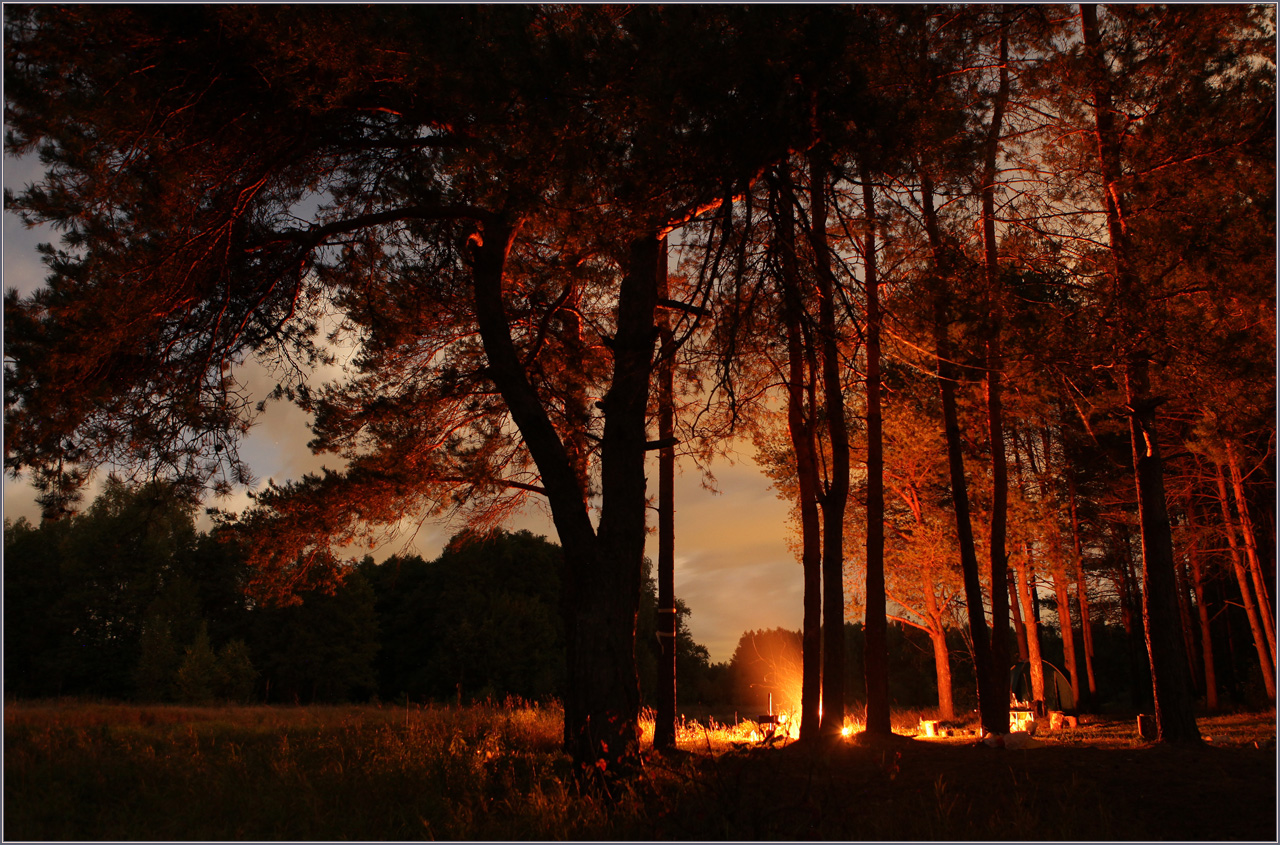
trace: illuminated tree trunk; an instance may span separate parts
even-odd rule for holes
[[[660,350],[658,365],[658,437],[663,444],[658,453],[658,601],[656,627],[661,650],[658,669],[654,742],[656,748],[674,748],[676,744],[677,678],[676,659],[677,610],[674,592],[674,472],[675,460],[674,437],[674,340],[669,310],[660,311],[658,326]],[[661,242],[656,270],[659,299],[667,299],[669,294],[667,240],[664,236]]]
[[[1064,661],[1067,665],[1069,678],[1072,688],[1073,698],[1078,706],[1081,691],[1073,625],[1070,610],[1070,594],[1064,564],[1056,559],[1052,566],[1052,575],[1056,598],[1060,632],[1062,637],[1064,652]]]
[[[1198,631],[1192,620],[1191,594],[1186,571],[1186,561],[1178,561],[1175,566],[1175,579],[1177,587],[1178,608],[1189,670],[1194,687],[1197,683],[1200,664],[1196,635]]]
[[[1084,659],[1088,688],[1088,696],[1086,705],[1090,710],[1097,699],[1097,688],[1094,667],[1094,646],[1087,586],[1077,507],[1077,499],[1074,473],[1067,471],[1070,502],[1070,514],[1072,530],[1073,552]],[[1083,709],[1079,697],[1076,704]]]
[[[1030,658],[1028,643],[1027,629],[1023,616],[1015,578],[1009,577],[1007,581],[1007,587],[1014,631],[1020,661],[1027,662]]]
[[[787,398],[788,428],[796,460],[802,544],[803,598],[801,714],[800,740],[811,741],[820,736],[821,702],[822,638],[821,614],[822,556],[818,501],[818,472],[814,415],[816,392],[814,385],[815,365],[810,357],[813,348],[812,339],[805,330],[804,305],[795,253],[793,206],[794,200],[789,177],[783,164],[778,171],[778,206],[775,217],[779,248],[783,269],[783,315],[786,326],[788,358]]]
[[[835,315],[836,287],[827,235],[827,164],[823,147],[819,145],[810,153],[810,239],[814,259],[819,298],[819,317],[824,405],[831,456],[830,482],[821,497],[823,524],[822,568],[823,572],[823,667],[822,698],[823,702],[822,735],[829,737],[840,737],[845,715],[845,670],[844,525],[850,486],[850,450],[840,373],[841,367]],[[883,591],[883,557],[881,553],[881,595]],[[876,518],[868,507],[868,525]],[[883,483],[881,479],[881,504],[883,500]],[[868,730],[872,730],[869,715]]]
[[[1226,440],[1226,448],[1231,479],[1247,559],[1255,590],[1258,611],[1269,649],[1272,665],[1276,658],[1276,635],[1271,603],[1262,571],[1256,538],[1243,483],[1243,477],[1233,440]]]
[[[1003,687],[993,685],[991,638],[987,628],[980,577],[973,534],[955,389],[958,378],[957,367],[952,359],[946,314],[948,279],[952,262],[943,246],[933,203],[933,184],[927,173],[922,173],[922,206],[926,229],[934,259],[933,326],[937,373],[947,451],[952,504],[956,519],[958,541],[978,696],[983,729],[992,733],[1008,733],[1008,703],[1007,680]],[[1004,701],[997,701],[1002,687]]]
[[[888,656],[884,561],[884,494],[880,362],[880,324],[879,283],[877,267],[874,192],[868,175],[864,170],[862,185],[867,226],[864,247],[867,329],[866,334],[867,500],[866,554],[865,669],[867,702],[866,731],[875,734],[891,734],[888,674]]]
[[[1193,587],[1195,595],[1201,634],[1203,672],[1205,680],[1205,696],[1207,710],[1216,711],[1219,707],[1216,672],[1212,643],[1211,621],[1205,595],[1203,570],[1198,556],[1192,556]]]
[[[1216,471],[1219,495],[1224,521],[1224,530],[1227,536],[1233,569],[1242,598],[1242,603],[1249,623],[1260,665],[1260,669],[1265,689],[1269,697],[1276,698],[1274,666],[1266,640],[1266,636],[1243,561],[1238,539],[1236,535],[1230,508],[1228,491],[1222,467],[1218,464]]]
[[[1034,702],[1045,702],[1044,666],[1040,645],[1039,628],[1034,609],[1032,593],[1034,589],[1030,569],[1031,553],[1029,547],[1024,546],[1024,555],[1016,557],[1014,565],[1017,575],[1015,581],[1023,611],[1032,689],[1032,698]]]
[[[998,263],[994,205],[998,155],[1003,116],[1009,95],[1007,20],[1001,6],[1000,65],[1000,85],[993,104],[993,114],[989,131],[982,187],[982,213],[985,269],[990,325],[987,337],[987,402],[991,457],[992,498],[989,555],[992,601],[991,684],[994,700],[988,700],[991,724],[1002,726],[999,733],[1008,731],[1009,666],[1007,633],[1010,608],[1005,600],[1008,557],[1006,550],[1008,483],[1005,450],[1001,385],[1004,363],[1001,337],[1003,317],[1002,293]]]
[[[1128,413],[1143,555],[1143,618],[1152,677],[1153,699],[1160,742],[1200,744],[1184,647],[1179,630],[1173,550],[1156,422],[1156,410],[1161,400],[1150,394],[1149,355],[1137,341],[1142,299],[1131,262],[1121,184],[1122,175],[1120,142],[1112,103],[1109,74],[1098,30],[1096,6],[1081,4],[1080,9],[1083,38],[1093,77],[1093,101],[1098,157],[1118,302],[1122,314],[1120,339],[1124,345],[1120,362]]]
[[[922,585],[926,614],[930,624],[929,633],[934,655],[940,719],[949,720],[954,718],[953,692],[949,650],[946,638],[946,630],[934,591],[934,584],[930,573],[927,569],[922,579]]]

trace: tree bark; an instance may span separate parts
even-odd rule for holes
[[[607,761],[633,756],[638,746],[639,687],[634,654],[634,639],[642,577],[647,515],[645,465],[648,440],[646,426],[655,334],[654,324],[657,301],[655,271],[660,248],[657,233],[635,239],[630,246],[629,267],[619,288],[612,382],[602,401],[605,418],[601,444],[601,505],[597,534],[600,551],[593,570],[579,575],[588,588],[575,598],[579,605],[576,630],[577,665],[570,670],[570,690],[581,699],[579,706],[585,713],[578,731],[576,760],[586,753],[611,755]]]
[[[867,701],[866,732],[885,735],[892,732],[890,715],[884,559],[884,492],[880,362],[880,327],[879,282],[876,258],[876,237],[874,191],[868,174],[864,170],[862,187],[867,225],[864,246],[867,327],[866,332],[867,501],[866,556],[865,667]]]

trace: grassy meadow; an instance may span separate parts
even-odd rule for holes
[[[570,760],[559,750],[561,715],[558,709],[515,702],[458,707],[424,706],[197,707],[60,701],[6,703],[4,735],[4,837],[8,840],[230,840],[825,839],[1276,839],[1275,713],[1218,716],[1201,720],[1201,731],[1212,740],[1197,750],[1154,747],[1137,739],[1132,720],[1087,720],[1079,727],[1044,736],[1033,749],[991,749],[969,738],[872,740],[857,734],[847,741],[815,752],[783,741],[769,748],[751,741],[752,724],[726,725],[709,718],[682,723],[679,753],[647,756],[641,769],[579,786]],[[924,712],[899,714],[895,730],[911,735]]]

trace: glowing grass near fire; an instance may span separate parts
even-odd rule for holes
[[[752,719],[681,719],[678,756],[651,753],[652,714],[646,714],[643,766],[583,784],[560,748],[563,726],[560,708],[513,702],[468,706],[197,707],[12,701],[5,704],[4,837],[13,840],[129,841],[238,840],[680,840],[725,841],[791,840],[799,834],[826,840],[1071,840],[1224,839],[1267,840],[1275,826],[1274,714],[1221,716],[1201,720],[1215,747],[1174,757],[1137,740],[1131,719],[1104,721],[1048,738],[1050,750],[995,751],[964,741],[905,742],[899,753],[848,741],[810,753],[789,738],[799,716],[786,712],[787,738],[764,744]],[[894,712],[893,731],[904,736],[936,712]],[[1153,789],[1141,802],[1133,799],[1139,780]],[[993,788],[1010,799],[992,806]],[[852,737],[861,727],[857,718],[848,719]]]

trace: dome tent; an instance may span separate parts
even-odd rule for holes
[[[1045,703],[1047,710],[1070,711],[1075,709],[1076,703],[1071,684],[1063,672],[1044,660]],[[1030,662],[1024,661],[1016,664],[1011,668],[1010,689],[1012,698],[1026,706],[1030,706],[1032,700],[1031,667]]]

